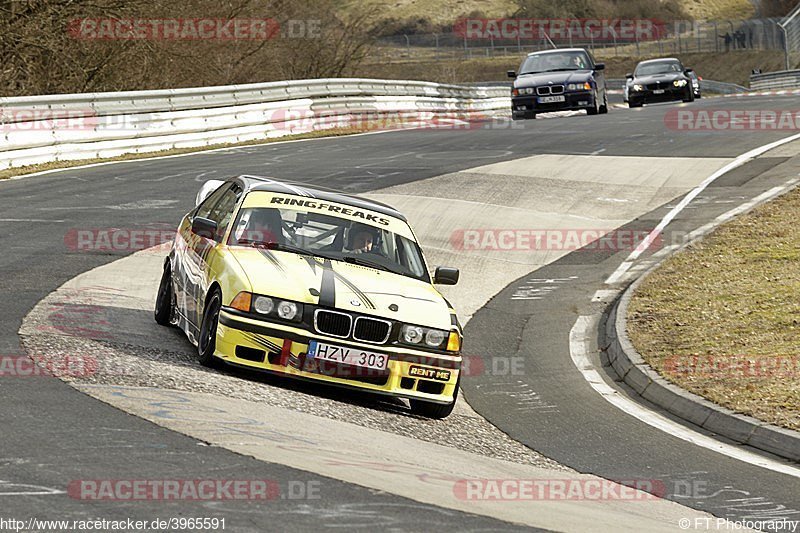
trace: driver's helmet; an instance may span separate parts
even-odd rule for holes
[[[367,238],[371,244],[370,250],[376,249],[379,244],[380,235],[380,231],[376,228],[367,224],[355,222],[350,227],[347,236],[346,248],[349,250],[354,250],[358,249],[363,250]]]

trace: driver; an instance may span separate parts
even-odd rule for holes
[[[372,252],[374,244],[377,244],[377,231],[373,228],[367,225],[356,223],[349,230],[347,243],[345,250],[356,254]]]

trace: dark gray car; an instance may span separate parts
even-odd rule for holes
[[[685,68],[677,58],[665,58],[640,62],[633,73],[626,76],[629,88],[628,95],[628,104],[631,108],[640,107],[644,104],[673,101],[691,102],[696,98],[691,76],[692,69]]]
[[[608,98],[604,73],[605,64],[596,62],[588,50],[577,48],[557,49],[528,54],[517,73],[509,70],[508,76],[515,79],[512,90],[512,114],[515,119],[534,119],[538,113],[571,110],[586,110],[589,115],[608,113]]]

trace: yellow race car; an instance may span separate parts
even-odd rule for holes
[[[412,413],[431,418],[444,418],[452,411],[458,392],[461,363],[462,331],[454,309],[432,284],[457,284],[459,270],[438,266],[431,280],[421,249],[405,217],[391,207],[367,199],[325,189],[251,176],[240,176],[224,181],[209,180],[198,193],[196,207],[183,218],[164,268],[155,306],[155,319],[160,325],[180,327],[197,347],[200,363],[212,367],[220,362],[409,399]]]

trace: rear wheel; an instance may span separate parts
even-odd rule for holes
[[[154,314],[155,321],[160,325],[165,326],[170,326],[172,322],[172,318],[174,306],[174,296],[171,277],[171,268],[168,261],[164,267],[156,299]]]
[[[217,367],[217,360],[214,356],[216,345],[216,337],[220,311],[221,307],[221,292],[215,288],[209,296],[203,316],[198,343],[198,360],[203,366],[212,367]]]
[[[427,418],[436,419],[441,419],[445,418],[451,414],[453,410],[457,400],[460,382],[460,375],[453,395],[453,402],[449,404],[439,404],[422,400],[409,399],[412,414]]]

